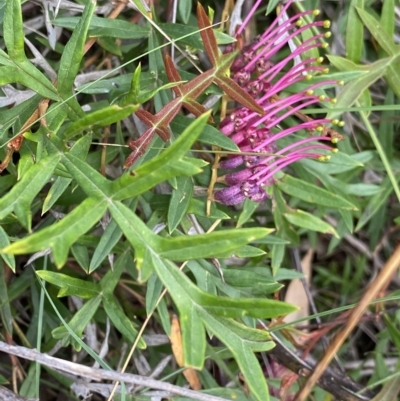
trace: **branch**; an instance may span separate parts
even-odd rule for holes
[[[20,357],[29,360],[34,361],[55,370],[97,381],[104,380],[119,381],[131,384],[162,390],[182,396],[201,401],[227,401],[221,398],[184,388],[161,381],[156,380],[138,375],[132,374],[122,373],[84,366],[76,363],[53,357],[35,350],[20,346],[7,345],[7,343],[0,341],[0,351]],[[15,398],[9,401],[22,401]]]
[[[35,398],[36,399],[30,398],[26,398],[22,396],[16,394],[10,390],[2,386],[0,386],[0,399],[3,401],[39,401],[39,400]]]

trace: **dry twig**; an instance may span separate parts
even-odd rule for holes
[[[37,350],[19,346],[8,345],[7,343],[0,341],[0,351],[20,357],[29,360],[37,362],[52,369],[95,381],[106,380],[117,381],[166,391],[178,395],[201,401],[226,401],[221,398],[181,387],[165,382],[133,374],[123,373],[96,368],[92,368],[75,363],[50,356]],[[23,400],[13,399],[16,401],[21,401]]]

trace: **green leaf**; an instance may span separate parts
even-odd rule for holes
[[[35,272],[39,277],[48,282],[61,288],[58,294],[58,297],[73,295],[77,296],[81,298],[92,298],[100,294],[101,290],[99,285],[92,282],[68,276],[68,275],[56,272],[52,272],[47,270],[40,270]]]
[[[207,217],[213,219],[230,219],[230,216],[227,214],[218,209],[215,203],[214,202],[211,206],[210,214],[208,216],[207,213],[205,204],[205,200],[203,200],[197,199],[192,197],[187,213],[191,213],[196,215],[199,216]]]
[[[190,16],[192,5],[192,3],[190,2],[184,1],[178,3],[178,11],[181,18],[184,23],[184,24],[188,24]]]
[[[285,245],[278,244],[274,244],[272,247],[271,252],[271,264],[272,272],[273,276],[276,276],[281,266],[285,253],[286,248]],[[286,213],[282,215],[286,217]]]
[[[363,92],[386,73],[387,69],[391,64],[395,65],[396,61],[395,57],[389,57],[377,61],[368,65],[368,71],[364,74],[345,85],[337,97],[336,108],[347,108],[353,105],[356,100],[360,97]],[[333,118],[336,116],[342,114],[339,112],[335,112],[333,108],[333,111],[330,111],[327,118]]]
[[[380,141],[383,149],[389,161],[392,161],[393,157],[394,150],[393,146],[395,133],[395,129],[396,111],[388,109],[382,112],[381,115],[381,120],[379,124],[379,128],[378,135]],[[394,94],[392,90],[388,89],[385,97],[384,104],[390,107],[395,101]]]
[[[382,48],[389,56],[392,56],[399,52],[399,48],[395,45],[393,40],[393,36],[387,33],[384,27],[370,14],[362,8],[356,7],[357,12],[362,21]],[[394,13],[394,6],[392,12],[392,17]],[[361,40],[363,39],[361,35]],[[364,0],[357,0],[360,1]]]
[[[348,184],[344,186],[344,192],[345,192],[352,195],[364,197],[372,196],[380,192],[380,187],[375,184],[371,184],[358,183],[354,184]]]
[[[30,152],[26,150],[26,149],[23,142],[21,149],[20,150],[20,159],[18,163],[17,170],[17,180],[20,180],[25,173],[31,168],[34,163],[34,156]]]
[[[28,170],[23,177],[4,197],[0,199],[0,219],[4,218],[10,213],[14,211],[23,226],[30,230],[31,224],[31,216],[30,205],[35,197],[47,182],[51,176],[59,161],[59,158],[56,154],[42,159]]]
[[[131,321],[126,315],[112,294],[108,294],[103,296],[103,305],[106,313],[109,318],[120,333],[124,335],[129,342],[134,342],[138,333]],[[145,343],[142,338],[138,343],[138,347],[142,349],[147,348]]]
[[[187,211],[192,198],[193,190],[193,186],[192,177],[177,177],[177,189],[172,190],[168,212],[168,219],[167,217],[169,233],[172,233],[176,228]]]
[[[44,201],[42,209],[42,215],[49,210],[64,192],[68,187],[72,180],[72,179],[64,177],[58,177],[50,189],[49,192]],[[71,149],[69,153],[72,154],[81,159],[85,158],[88,152],[91,145],[92,139],[92,135],[85,135],[76,142]]]
[[[0,68],[1,85],[4,85],[4,78],[14,76],[15,80],[9,82],[18,82],[30,88],[36,92],[41,94],[54,100],[58,100],[57,92],[55,88],[50,82],[26,57],[24,49],[24,37],[21,4],[20,0],[11,0],[6,2],[4,17],[4,27],[3,31],[4,41],[8,51],[8,56],[3,52],[1,53],[2,63],[8,66]]]
[[[128,92],[132,84],[133,74],[129,73],[127,74],[102,79],[99,81],[91,82],[80,86],[76,89],[81,93],[92,94],[107,94],[111,92],[114,92],[117,88],[121,90],[121,94]],[[152,77],[150,73],[146,71],[142,71],[140,75],[140,82],[142,87],[147,87],[151,86],[154,82],[154,77]]]
[[[356,75],[350,75],[351,79],[346,81],[350,81],[360,76],[364,73],[369,71],[368,69],[368,65],[361,65],[357,64],[346,58],[338,56],[333,55],[329,55],[327,56],[331,64],[339,70],[339,71],[348,73]],[[355,74],[355,72],[358,72],[358,74]],[[339,77],[341,76],[340,74]]]
[[[93,16],[90,22],[89,29],[89,37],[107,37],[125,39],[139,39],[148,37],[150,32],[149,26],[144,26],[119,19],[102,18],[97,16]],[[80,21],[78,17],[64,17],[53,20],[52,23],[56,26],[64,27],[73,31]]]
[[[0,249],[2,249],[6,247],[10,244],[9,238],[7,234],[4,230],[0,224]],[[4,261],[11,269],[15,274],[15,268],[16,268],[14,256],[9,254],[1,254],[1,256]]]
[[[277,237],[272,235],[269,235],[269,236],[253,241],[253,243],[260,244],[279,245],[283,245],[290,244],[290,242],[282,238]]]
[[[198,139],[201,142],[211,145],[217,146],[223,149],[236,152],[241,151],[238,147],[230,138],[223,134],[217,129],[210,125],[206,124],[200,135]],[[174,119],[170,125],[173,132],[179,134],[183,132],[187,126],[193,122],[193,119],[181,115],[177,115]]]
[[[299,244],[299,238],[297,232],[289,225],[288,221],[284,218],[284,214],[291,210],[287,205],[282,193],[275,184],[273,187],[272,211],[273,213],[275,226],[277,231],[277,235],[292,244]]]
[[[357,207],[341,197],[314,185],[303,181],[286,174],[282,179],[276,182],[279,189],[288,194],[297,198],[313,204],[316,204],[332,208],[350,210],[357,210]]]
[[[73,244],[71,248],[72,255],[73,255],[76,261],[82,269],[86,272],[88,272],[89,268],[89,254],[87,246],[79,244]]]
[[[387,323],[387,328],[390,335],[392,341],[398,351],[400,351],[400,332],[396,325],[387,314],[386,316],[385,314],[384,318],[386,325]]]
[[[384,51],[389,55],[395,57],[397,56],[397,61],[395,61],[388,66],[385,76],[391,89],[400,97],[400,72],[398,67],[399,59],[400,47],[393,42],[393,34],[394,22],[393,17],[395,14],[393,1],[384,1],[384,4],[381,15],[383,24],[376,20],[374,17],[364,10],[357,8],[357,11],[363,22]]]
[[[301,40],[299,37],[299,39],[302,43],[307,42],[305,43],[310,43],[315,34],[315,33],[312,28],[310,28],[303,31],[301,33]],[[304,59],[313,58],[318,58],[320,55],[318,49],[319,48],[312,48],[312,47],[307,50],[302,52],[302,57],[304,57]]]
[[[107,255],[111,253],[113,247],[115,246],[122,236],[122,232],[115,221],[113,219],[107,226],[107,227],[100,239],[99,243],[94,252],[89,266],[89,274],[96,270],[101,263]]]
[[[109,269],[105,276],[102,279],[100,283],[102,290],[104,294],[112,294],[114,291],[120,280],[120,278],[125,269],[131,260],[131,254],[129,250],[126,246],[124,250],[118,258],[113,267],[113,269]]]
[[[334,155],[334,157],[328,162],[321,162],[309,159],[305,159],[300,162],[302,166],[303,166],[318,178],[323,175],[325,176],[347,172],[353,170],[357,168],[364,167],[364,165],[373,159],[374,155],[373,151],[363,151],[365,152],[356,153],[351,155],[340,152]]]
[[[85,130],[90,130],[94,128],[107,126],[122,120],[127,117],[133,113],[138,109],[139,105],[131,105],[123,107],[116,105],[110,105],[112,106],[105,107],[101,109],[88,114],[81,118],[75,121],[68,125],[66,129],[63,133],[63,139],[68,140],[77,134]]]
[[[7,333],[12,336],[13,332],[13,328],[12,324],[13,320],[10,304],[9,294],[7,286],[7,278],[5,272],[5,268],[3,260],[0,259],[0,314],[2,322]]]
[[[119,202],[115,202],[109,205],[109,207],[111,214],[124,234],[135,250],[135,258],[137,267],[139,270],[139,281],[144,281],[148,279],[151,273],[152,265],[144,262],[146,254],[150,253],[152,248],[154,248],[156,235],[149,229],[146,226],[140,218],[126,206]]]
[[[122,236],[122,231],[119,227],[114,219],[109,222],[109,223],[104,231],[96,248],[91,259],[89,269],[89,274],[95,270],[107,256],[111,253],[113,248],[118,242]],[[132,198],[125,201],[124,200],[124,204],[132,210],[135,210],[137,203],[137,198]]]
[[[327,175],[322,177],[320,174],[315,174],[316,177],[321,180],[322,184],[331,192],[329,193],[334,193],[338,196],[345,198],[345,193],[343,183],[342,181],[334,178]],[[339,209],[340,214],[349,231],[349,232],[353,232],[353,217],[352,213],[348,210],[343,209]]]
[[[202,320],[198,315],[197,311],[190,302],[186,304],[181,303],[178,307],[180,316],[180,321],[182,336],[182,344],[185,366],[192,367],[196,369],[202,369],[204,362],[206,343],[206,334]],[[192,344],[196,344],[195,348]]]
[[[389,36],[390,39],[392,39],[394,34],[395,34],[395,19],[396,15],[395,10],[395,0],[386,0],[382,5],[381,17],[380,21],[380,25]]]
[[[190,259],[195,259],[213,257],[217,256],[221,254],[234,253],[239,248],[248,243],[265,236],[274,231],[273,229],[261,228],[244,228],[246,229],[216,231],[211,233],[194,235],[195,236],[183,236],[168,238],[157,237],[157,251],[161,257],[179,261],[184,261]]]
[[[156,272],[160,279],[165,285],[174,301],[178,306],[182,303],[188,305],[194,304],[198,310],[203,310],[212,315],[229,318],[238,318],[246,316],[257,318],[269,318],[283,316],[292,312],[299,308],[283,302],[270,299],[260,298],[234,298],[212,295],[199,289],[196,285],[169,260],[163,260],[153,253],[152,257]]]
[[[224,253],[233,252],[242,246],[254,240],[268,235],[272,230],[262,228],[222,231],[192,236],[182,236],[171,238],[164,238],[156,236],[129,208],[118,202],[109,205],[110,211],[112,215],[135,250],[135,258],[141,273],[141,280],[148,278],[151,272],[151,267],[148,262],[146,255],[154,253],[162,257],[182,261],[190,259],[194,259],[210,257]],[[143,268],[146,268],[146,274],[143,274]]]
[[[253,353],[253,350],[262,351],[268,351],[274,347],[273,341],[267,341],[256,343],[240,336],[237,329],[233,332],[232,327],[240,325],[236,322],[221,318],[216,319],[214,316],[200,315],[204,319],[204,323],[208,329],[218,337],[227,346],[234,356],[241,372],[245,376],[246,383],[249,387],[253,396],[259,401],[269,401],[269,392],[264,373],[263,372],[257,359]],[[252,332],[254,329],[245,328]],[[241,330],[240,334],[245,330]]]
[[[277,5],[279,1],[280,0],[270,0],[268,3],[266,11],[266,15],[270,14],[275,8]]]
[[[188,176],[196,174],[201,171],[197,166],[191,163],[192,159],[186,159],[183,157],[202,131],[210,114],[206,113],[192,122],[179,137],[174,144],[159,155],[148,162],[135,169],[134,175],[126,174],[114,181],[112,191],[114,200],[120,200],[136,196],[150,189],[159,183],[173,177],[184,175]]]
[[[230,268],[228,269],[224,269],[223,276],[226,283],[240,290],[245,291],[253,289],[258,293],[269,294],[277,291],[282,288],[282,284],[277,283],[274,278],[262,275],[249,270],[235,269]]]
[[[63,154],[62,162],[76,181],[78,182],[82,189],[88,196],[99,199],[106,200],[111,197],[111,191],[112,183],[109,181],[96,170],[80,159],[72,154]]]
[[[103,215],[107,207],[107,202],[91,198],[87,198],[69,214],[61,220],[53,225],[15,242],[1,251],[2,253],[21,254],[25,254],[51,248],[53,252],[54,259],[57,266],[61,267],[66,261],[69,249],[74,242],[94,225]]]
[[[362,22],[356,11],[361,10],[364,5],[364,0],[351,0],[348,11],[347,19],[346,38],[345,36],[346,54],[347,58],[356,63],[360,62],[362,54],[364,39],[363,35],[364,31],[363,23]]]
[[[339,236],[334,228],[330,224],[315,216],[309,213],[305,212],[301,210],[295,210],[284,215],[287,220],[291,223],[299,227],[314,231],[331,234],[338,238]]]
[[[356,232],[361,229],[378,211],[387,200],[393,191],[393,187],[389,178],[386,178],[381,185],[381,189],[379,193],[371,197],[360,218],[355,229]]]
[[[390,64],[387,69],[385,74],[385,78],[387,81],[390,87],[395,93],[399,98],[400,96],[400,71],[398,67],[399,61],[400,63],[400,59],[399,52],[396,58],[396,61]]]
[[[76,26],[70,39],[66,45],[62,54],[58,74],[58,91],[62,98],[65,99],[71,96],[74,82],[79,70],[81,61],[83,56],[84,46],[86,39],[89,26],[96,4],[93,0],[89,0],[86,5],[81,18]]]
[[[22,61],[26,59],[24,48],[24,37],[21,4],[19,0],[11,0],[6,2],[6,6],[4,16],[4,31],[3,33],[4,39],[10,58],[16,62]]]
[[[250,219],[252,215],[258,207],[259,203],[254,202],[247,198],[244,203],[243,208],[243,209],[240,215],[237,223],[237,227],[241,227],[243,225]]]
[[[400,383],[398,375],[398,371],[393,375],[390,375],[395,377],[390,378],[385,384],[382,389],[371,401],[392,401],[397,399],[400,392]],[[397,367],[398,369],[398,365],[397,363]]]
[[[58,177],[50,189],[49,192],[44,201],[42,211],[42,215],[48,211],[65,191],[68,187],[72,180],[73,179],[62,177]]]
[[[163,289],[164,288],[162,283],[154,272],[149,279],[147,284],[145,301],[146,299],[146,311],[147,315],[148,315],[152,314],[156,307],[157,306],[157,302],[160,296]]]
[[[70,328],[77,336],[81,339],[83,331],[97,310],[100,304],[102,299],[101,294],[88,301],[79,309],[68,323]],[[74,347],[76,351],[80,351],[82,347],[72,336],[64,326],[53,329],[52,334],[55,339],[61,339],[62,346],[67,346],[71,342]]]
[[[19,83],[31,89],[37,93],[47,98],[58,101],[59,97],[54,87],[41,72],[34,67],[28,60],[9,66],[0,67],[0,86],[12,83]]]
[[[269,400],[267,386],[261,368],[252,351],[268,350],[272,348],[273,344],[269,339],[268,333],[246,327],[236,322],[225,319],[220,316],[233,316],[238,317],[248,315],[254,316],[269,315],[279,316],[285,314],[294,309],[293,306],[277,301],[262,299],[233,299],[226,297],[217,297],[204,292],[199,289],[175,266],[169,261],[160,259],[153,255],[153,263],[157,274],[166,287],[177,306],[180,314],[185,364],[199,368],[203,365],[205,343],[204,330],[199,324],[200,320],[210,330],[220,338],[233,353],[242,372],[245,376],[246,382],[251,383],[251,390],[256,395],[258,400]],[[192,347],[195,340],[196,347]]]

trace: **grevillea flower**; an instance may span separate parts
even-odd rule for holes
[[[265,201],[267,194],[265,188],[274,183],[274,174],[295,162],[307,158],[313,158],[322,161],[328,160],[330,156],[326,155],[326,150],[336,152],[334,148],[325,143],[335,143],[342,137],[328,127],[333,124],[344,125],[340,121],[323,118],[314,120],[300,112],[305,108],[320,102],[335,102],[335,98],[314,94],[317,88],[343,84],[335,80],[313,80],[316,75],[328,73],[328,69],[322,66],[323,57],[311,58],[306,56],[307,52],[313,49],[328,47],[324,39],[330,37],[330,32],[318,33],[298,45],[302,32],[329,28],[331,22],[314,20],[320,11],[305,11],[291,17],[287,17],[287,9],[294,0],[289,0],[279,13],[277,18],[264,33],[255,39],[253,43],[244,47],[231,66],[232,78],[253,97],[266,113],[262,116],[244,107],[235,110],[221,122],[220,130],[237,144],[243,154],[231,155],[220,162],[219,168],[230,171],[218,180],[228,187],[215,191],[214,199],[226,205],[233,205],[241,202],[248,198],[257,202]],[[280,148],[277,141],[304,129],[310,136]],[[308,88],[300,93],[292,93],[287,89],[299,82],[309,82]],[[288,55],[277,62],[276,57],[284,46],[292,48]],[[239,29],[237,35],[241,34],[244,26],[262,1],[258,0],[247,18]],[[287,125],[287,119],[292,116],[302,121],[286,128],[280,128]],[[313,22],[303,23],[304,16],[309,16]],[[233,51],[235,47],[229,46],[225,52]]]

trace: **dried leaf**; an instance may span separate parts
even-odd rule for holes
[[[184,361],[182,343],[182,338],[179,320],[177,316],[173,314],[172,318],[170,339],[173,353],[177,363],[180,367],[184,367]],[[196,371],[192,368],[188,368],[183,371],[183,374],[191,387],[195,390],[201,390],[201,384],[198,376]]]

